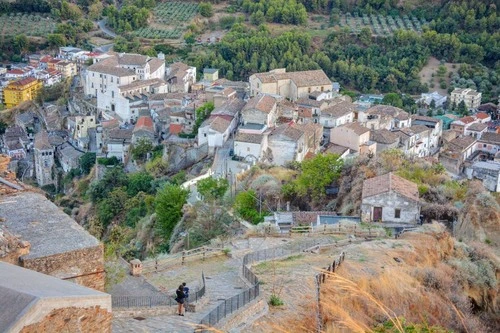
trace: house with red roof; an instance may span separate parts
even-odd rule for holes
[[[153,121],[150,116],[142,116],[137,119],[137,121],[133,130],[132,141],[133,144],[137,143],[139,140],[144,139],[148,140],[154,144],[155,142],[155,130]]]
[[[363,182],[361,212],[361,218],[363,222],[367,222],[380,223],[384,226],[397,227],[412,226],[416,224],[420,221],[420,211],[421,205],[419,201],[419,193],[417,184],[391,173],[368,179]]]

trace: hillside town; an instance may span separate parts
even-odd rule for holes
[[[205,68],[197,76],[197,69],[180,62],[166,64],[162,53],[156,57],[112,52],[104,53],[87,52],[73,47],[61,47],[57,57],[34,55],[28,57],[29,63],[13,67],[2,74],[3,102],[8,108],[34,99],[39,88],[66,79],[76,83],[66,106],[48,104],[16,116],[15,123],[2,134],[2,152],[11,157],[11,170],[18,171],[17,163],[27,167],[22,171],[25,178],[33,177],[40,186],[56,184],[56,169],[64,174],[78,167],[79,158],[86,152],[96,153],[98,157],[115,157],[126,165],[133,162],[130,155],[131,146],[144,139],[155,145],[178,142],[197,149],[200,155],[211,156],[224,149],[229,153],[221,158],[243,161],[251,165],[258,162],[276,165],[302,161],[323,152],[339,154],[344,160],[361,155],[374,156],[388,149],[398,149],[410,157],[436,158],[454,177],[480,178],[491,192],[500,192],[500,127],[498,106],[481,103],[481,93],[470,89],[455,89],[448,97],[436,93],[424,94],[416,100],[421,107],[416,115],[397,107],[382,104],[378,96],[362,96],[358,101],[339,93],[339,84],[331,81],[322,70],[291,72],[281,69],[251,75],[248,82],[232,81],[219,77],[217,69]],[[461,116],[443,109],[444,102],[450,105],[465,104],[469,115]],[[195,109],[212,102],[214,109],[201,119]],[[442,111],[440,115],[426,116],[431,104]]]
[[[0,332],[209,333],[327,332],[422,333],[463,332],[497,333],[500,322],[500,12],[493,0],[393,1],[389,0],[337,1],[269,0],[218,1],[122,0],[91,1],[12,0],[0,2],[0,280]]]

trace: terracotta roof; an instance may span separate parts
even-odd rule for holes
[[[347,151],[350,149],[347,147],[331,143],[328,143],[327,148],[324,153],[328,153],[342,155]]]
[[[22,86],[26,85],[38,80],[32,77],[28,77],[28,78],[23,79],[9,83],[9,85]]]
[[[410,128],[411,131],[416,134],[422,133],[430,130],[429,129],[429,128],[423,125],[412,125]]]
[[[348,101],[341,101],[339,102],[334,104],[328,107],[321,111],[321,114],[327,114],[335,118],[341,117],[353,112],[357,109],[356,108],[354,104]]]
[[[13,69],[8,71],[7,70],[7,74],[14,74],[21,75],[25,74],[25,71],[24,71],[20,69]]]
[[[470,116],[467,116],[460,118],[456,121],[460,121],[465,124],[471,123],[475,121],[476,119],[474,117]]]
[[[463,136],[454,139],[449,142],[449,149],[452,150],[464,150],[469,147],[476,142],[476,139],[471,136]]]
[[[119,65],[117,59],[114,57],[109,57],[91,65],[86,69],[89,71],[116,76],[121,77],[127,76],[131,76],[135,75],[135,71],[131,69],[119,67],[117,66]]]
[[[181,62],[175,62],[168,66],[170,73],[168,76],[168,78],[178,77],[182,78],[186,75],[186,71],[191,67]]]
[[[181,132],[182,132],[183,126],[182,124],[175,124],[171,123],[169,126],[169,132],[173,134],[177,134]]]
[[[488,126],[487,124],[479,123],[474,123],[467,127],[467,130],[473,131],[477,131],[480,132],[488,128]]]
[[[488,113],[483,112],[479,112],[475,115],[476,117],[476,118],[484,120],[485,119],[490,118],[490,115],[486,114]]]
[[[214,117],[216,118],[211,118],[213,119],[210,124],[210,128],[220,133],[224,133],[228,128],[230,125],[230,121],[227,120],[221,117]]]
[[[316,223],[317,221],[318,216],[322,215],[325,216],[337,216],[336,212],[330,211],[295,211],[293,212],[292,213],[293,219],[295,224],[305,224],[309,225],[312,223]]]
[[[378,143],[385,144],[389,144],[394,143],[399,141],[399,138],[397,134],[386,129],[381,129],[379,130],[374,130],[370,131],[370,141],[374,141]]]
[[[442,120],[436,118],[425,116],[416,115],[412,115],[412,120],[418,120],[430,122],[437,123],[438,123]]]
[[[139,117],[136,123],[133,131],[135,132],[139,130],[148,130],[152,132],[154,132],[154,128],[152,119],[148,116],[143,116]]]
[[[498,133],[491,132],[487,132],[482,134],[480,140],[478,141],[484,142],[500,145],[500,134]]]
[[[235,141],[257,144],[261,144],[263,137],[263,135],[261,134],[255,134],[239,132],[239,130],[236,134],[234,141]]]
[[[149,60],[148,63],[150,67],[150,73],[152,73],[159,69],[164,63],[164,60],[157,58],[153,58]]]
[[[133,130],[134,129],[127,129],[113,128],[115,129],[111,129],[108,133],[108,138],[111,140],[129,140],[132,138]]]
[[[404,120],[409,119],[409,114],[405,111],[399,108],[393,106],[385,105],[376,105],[371,107],[367,110],[367,114],[374,115],[380,115],[389,116],[400,120]]]
[[[296,141],[300,139],[304,134],[305,133],[291,124],[284,124],[277,127],[273,130],[269,136],[270,139],[274,139],[273,138],[278,135],[281,135],[291,140],[292,141]]]
[[[358,135],[361,135],[367,132],[369,132],[369,129],[361,125],[357,122],[353,122],[342,126],[351,130]]]
[[[34,148],[40,150],[49,150],[53,149],[52,145],[50,144],[48,135],[47,131],[43,130],[41,131],[35,135],[34,140]]]
[[[245,111],[255,109],[262,112],[266,113],[270,113],[275,106],[276,104],[276,100],[275,98],[268,95],[258,95],[256,96],[251,98],[247,103],[243,109],[243,111]]]
[[[418,188],[417,184],[396,175],[392,173],[387,174],[368,179],[363,182],[362,198],[366,198],[378,195],[383,193],[387,193],[394,192],[399,194],[409,199],[417,201],[419,200],[419,195]]]
[[[255,76],[263,83],[271,83],[276,82],[279,80],[284,80],[289,79],[294,82],[297,87],[329,85],[333,84],[323,70],[310,70],[308,71],[289,72],[281,73],[256,73]]]

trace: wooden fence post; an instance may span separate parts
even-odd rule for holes
[[[206,249],[204,245],[203,250],[203,256],[202,261],[205,261]]]
[[[326,229],[327,225],[325,223],[324,228],[324,233],[323,231],[324,235],[326,233]]]
[[[185,251],[183,251],[182,254],[182,259],[181,264],[184,265],[185,261]]]

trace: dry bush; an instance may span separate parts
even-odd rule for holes
[[[471,251],[463,246],[455,244],[452,238],[437,225],[425,229],[424,233],[408,233],[401,239],[392,242],[393,246],[389,248],[388,241],[384,241],[385,247],[378,245],[370,245],[370,249],[365,251],[370,257],[362,262],[347,259],[337,272],[330,277],[322,287],[322,309],[326,332],[340,332],[339,327],[346,327],[353,332],[367,332],[380,323],[391,321],[396,328],[395,333],[401,323],[398,318],[405,318],[406,322],[442,327],[458,332],[490,332],[486,326],[487,321],[483,321],[472,313],[468,291],[464,286],[455,265],[449,265],[448,261],[470,258]],[[470,273],[477,279],[481,279],[477,274],[489,253],[478,251],[477,271]],[[484,283],[486,290],[496,289]],[[392,259],[399,258],[399,263]],[[467,266],[468,271],[473,268]]]

